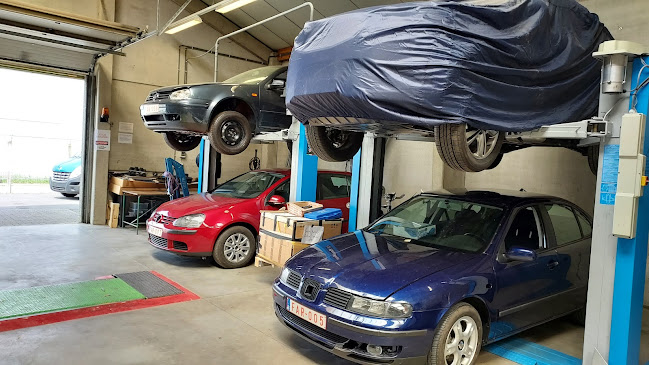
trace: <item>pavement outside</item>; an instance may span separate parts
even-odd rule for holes
[[[31,225],[54,224],[64,224],[77,223],[80,221],[79,202],[79,197],[69,198],[65,197],[59,193],[49,191],[38,193],[28,193],[0,194],[0,226],[16,226]],[[24,190],[38,190],[30,186]]]

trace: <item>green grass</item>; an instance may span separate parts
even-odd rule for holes
[[[13,175],[11,180],[12,184],[44,184],[49,183],[49,177],[39,177],[27,176],[18,175],[14,176]],[[8,184],[8,177],[4,176],[0,178],[0,184]]]

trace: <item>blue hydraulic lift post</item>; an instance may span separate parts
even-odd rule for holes
[[[198,175],[198,184],[197,193],[201,193],[203,189],[203,176],[204,176],[203,172],[204,160],[203,155],[205,144],[205,139],[203,138],[200,143],[199,148],[199,155],[198,160],[199,158]]]
[[[353,157],[352,164],[352,176],[350,197],[349,218],[348,231],[351,232],[355,231],[357,226],[358,208],[358,199],[359,193],[360,175],[361,155],[362,151],[358,150],[360,151]]]
[[[649,191],[645,191],[639,199],[637,217],[636,237],[632,239],[618,238],[614,280],[609,362],[610,365],[618,365],[637,364],[639,360],[640,342],[647,256],[647,246],[649,239]],[[637,81],[649,78],[649,68],[644,68],[640,56],[633,61],[632,83],[631,90],[636,88]],[[635,104],[636,111],[646,116],[649,110],[649,88],[645,87],[635,92],[637,100]],[[643,147],[643,154],[649,157],[649,128],[645,128],[645,139]],[[630,109],[634,108],[633,92],[630,101]],[[649,61],[649,57],[643,57],[645,62]],[[645,175],[649,169],[645,168]]]
[[[297,168],[298,174],[294,177],[297,181],[296,186],[296,192],[295,196],[297,201],[316,201],[316,196],[317,176],[318,160],[317,156],[311,155],[308,154],[308,147],[305,133],[306,133],[304,125],[300,124],[300,129],[298,143],[298,155]]]

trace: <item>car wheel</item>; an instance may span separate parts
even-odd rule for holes
[[[227,269],[238,268],[246,266],[250,264],[255,256],[256,250],[255,238],[251,231],[244,227],[240,226],[235,226],[227,229],[220,234],[216,241],[213,251],[213,260],[220,266]]]
[[[475,363],[481,348],[482,340],[482,322],[478,313],[472,306],[466,303],[459,303],[448,310],[436,328],[431,349],[428,356],[428,365],[471,365]]]
[[[76,197],[79,194],[60,193],[65,197],[70,198]]]
[[[578,325],[585,326],[586,318],[586,307],[584,307],[579,310],[571,314],[571,318],[574,322],[578,324]]]
[[[305,125],[306,137],[309,146],[316,155],[321,159],[326,161],[337,162],[351,160],[361,147],[363,139],[363,133],[359,132],[346,131],[334,128],[330,128],[322,126],[313,126]]]
[[[200,136],[185,134],[173,132],[163,132],[164,139],[168,146],[177,151],[189,151],[194,149],[199,146],[201,140]]]
[[[444,124],[435,127],[435,140],[438,151],[443,161],[450,167],[454,169],[469,172],[479,172],[493,167],[501,153],[501,149],[504,138],[504,133],[492,130],[484,130],[472,128],[466,124]]]
[[[214,118],[210,127],[209,134],[211,145],[220,153],[228,155],[234,155],[243,152],[248,146],[252,138],[253,131],[247,118],[241,113],[234,111],[225,111],[220,113]]]
[[[588,162],[591,172],[595,175],[597,175],[598,164],[599,152],[599,144],[595,145],[592,145],[587,147],[587,153]]]

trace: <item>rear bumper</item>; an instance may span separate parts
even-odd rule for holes
[[[75,178],[64,181],[54,181],[51,177],[49,181],[51,191],[67,194],[73,194],[75,195],[80,193],[80,182],[81,176]]]
[[[209,101],[197,100],[190,100],[175,102],[168,101],[150,102],[144,103],[140,108],[141,117],[144,123],[147,128],[156,132],[167,132],[171,131],[182,132],[190,132],[203,134],[207,133],[209,122],[207,113],[209,105]],[[144,105],[159,105],[159,112],[150,114],[144,112]]]
[[[326,330],[321,330],[293,316],[284,309],[287,294],[275,285],[273,285],[273,294],[275,313],[278,319],[297,334],[311,343],[335,355],[360,364],[425,364],[431,341],[429,337],[430,331],[425,330],[405,331],[388,331],[365,328],[350,324],[334,318],[328,317]],[[355,347],[362,344],[371,344],[385,346],[399,346],[403,349],[394,357],[376,357]]]

